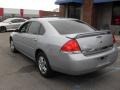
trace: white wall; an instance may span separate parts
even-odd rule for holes
[[[26,10],[25,8],[24,13],[25,14],[30,14],[39,15],[39,10]]]
[[[20,9],[14,9],[4,8],[4,13],[7,14],[20,14]]]
[[[4,16],[8,16],[12,17],[12,15],[17,16],[15,17],[20,16],[20,9],[14,9],[8,8],[4,8]],[[27,9],[23,10],[24,16],[25,17],[39,17],[39,10],[25,10]]]

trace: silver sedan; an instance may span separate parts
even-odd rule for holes
[[[0,32],[10,31],[13,30],[11,31],[18,29],[20,25],[24,23],[26,20],[27,19],[21,18],[9,18],[1,22],[0,23]]]
[[[104,68],[112,64],[116,61],[118,54],[117,48],[115,43],[115,39],[113,35],[112,35],[110,31],[96,31],[95,29],[88,25],[86,23],[76,19],[55,18],[38,18],[36,19],[32,19],[26,22],[22,25],[20,27],[16,32],[11,33],[10,38],[10,47],[13,52],[19,51],[27,56],[36,62],[37,62],[41,75],[45,77],[49,77],[53,75],[54,71],[61,72],[66,74],[75,75],[79,75],[88,73],[96,71]]]

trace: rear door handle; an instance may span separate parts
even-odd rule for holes
[[[31,38],[35,41],[37,41],[37,39],[35,38]]]

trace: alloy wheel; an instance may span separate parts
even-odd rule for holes
[[[47,64],[45,58],[42,56],[40,56],[38,62],[39,69],[42,74],[45,74],[47,71]]]

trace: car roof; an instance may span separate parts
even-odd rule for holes
[[[25,19],[23,18],[6,18],[11,20],[16,19]]]
[[[79,19],[69,18],[65,18],[55,17],[52,17],[48,18],[33,18],[29,20],[38,21],[46,21],[46,22],[59,20],[77,20]]]
[[[3,21],[10,21],[16,19],[22,19],[26,20],[23,18],[8,18]]]

